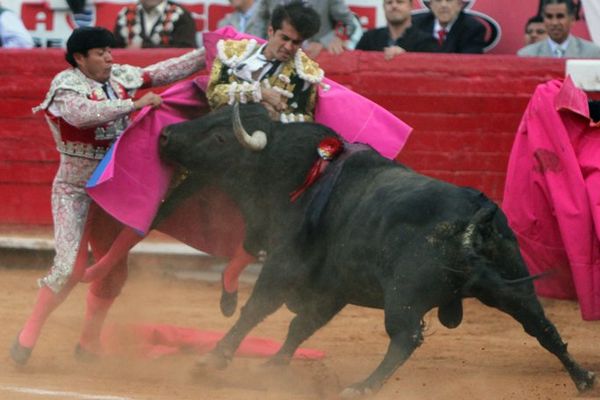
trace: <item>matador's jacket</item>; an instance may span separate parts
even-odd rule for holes
[[[161,48],[165,47],[178,48],[197,48],[196,37],[196,24],[190,12],[175,2],[168,1],[161,5],[161,15],[148,33],[144,28],[144,15],[142,6],[139,2],[125,6],[118,14],[113,31],[117,47],[123,48],[131,46],[146,48]]]
[[[287,98],[287,107],[280,115],[281,122],[307,121],[314,121],[314,112],[317,93],[317,85],[321,83],[324,76],[323,70],[301,50],[298,50],[294,57],[287,62],[269,61],[262,55],[266,44],[260,45],[253,39],[221,40],[217,43],[217,56],[214,61],[206,94],[211,109],[215,109],[228,104],[232,104],[237,101],[241,103],[254,102],[260,102],[262,98],[261,91],[263,87],[271,87]]]
[[[91,200],[85,189],[86,183],[109,147],[129,124],[129,115],[135,108],[132,96],[137,89],[168,84],[184,78],[205,67],[204,49],[189,52],[180,57],[172,58],[144,68],[127,65],[113,65],[108,82],[104,85],[87,77],[76,67],[61,72],[54,77],[45,100],[32,111],[44,110],[60,156],[60,164],[53,182],[51,199],[53,216],[56,254],[49,274],[39,281],[40,285],[47,285],[55,292],[59,292],[71,276],[80,246],[87,248],[87,243],[82,240]]]

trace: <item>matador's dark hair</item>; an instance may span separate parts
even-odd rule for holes
[[[274,31],[282,28],[283,21],[287,21],[298,33],[303,39],[308,39],[315,35],[320,30],[320,16],[312,7],[299,0],[295,0],[283,5],[277,6],[273,11],[270,24]]]
[[[75,52],[87,55],[88,49],[110,47],[114,47],[115,43],[115,39],[112,33],[107,29],[100,27],[81,27],[74,30],[68,39],[66,44],[67,50],[65,56],[67,62],[74,67],[78,67],[74,57]]]

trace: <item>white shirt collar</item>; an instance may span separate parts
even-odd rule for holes
[[[233,73],[238,77],[249,82],[260,81],[264,76],[273,66],[273,62],[267,60],[262,52],[266,46],[266,42],[245,60],[241,62],[238,66],[234,68]],[[254,72],[259,70],[258,79],[254,80],[252,76]]]
[[[569,34],[567,38],[563,43],[559,44],[555,42],[551,39],[548,36],[547,40],[551,50],[553,54],[555,54],[557,49],[561,49],[563,54],[566,52],[568,46],[571,39],[571,35]]]
[[[439,32],[443,29],[445,29],[447,33],[449,33],[453,25],[458,17],[457,17],[449,23],[448,24],[445,28],[442,27],[438,19],[436,18],[434,22],[433,37],[437,40],[439,37]]]

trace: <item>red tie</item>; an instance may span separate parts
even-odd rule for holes
[[[438,42],[440,46],[442,46],[445,40],[447,35],[447,31],[444,29],[440,29],[438,32]]]

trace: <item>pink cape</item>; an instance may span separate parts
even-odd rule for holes
[[[163,104],[157,109],[144,109],[130,126],[117,141],[88,184],[87,191],[94,201],[120,222],[146,234],[161,203],[165,196],[173,170],[159,159],[158,146],[158,137],[163,127],[205,114],[207,106],[203,91],[206,87],[207,77],[202,77],[193,81],[188,81],[175,85],[163,93]],[[394,159],[405,143],[411,131],[409,126],[373,102],[327,79],[330,90],[319,90],[315,116],[317,121],[334,129],[349,142],[359,142],[369,144],[387,158]],[[195,211],[186,210],[185,214],[180,212],[179,219],[182,224],[172,222],[177,216],[166,221],[158,228],[186,243],[211,254],[228,256],[243,237],[243,222],[236,207],[222,194],[215,190],[208,190],[204,193],[213,193],[220,201],[205,200],[204,206],[219,207],[218,215],[192,200],[187,202]],[[236,38],[249,37],[229,28],[224,28],[204,35],[207,65],[211,65],[214,59],[218,40],[225,38]],[[187,232],[188,228],[197,230],[194,235]],[[227,238],[210,237],[224,233]],[[215,248],[220,248],[221,252],[215,252]],[[186,223],[195,220],[194,224]]]
[[[515,139],[509,162],[503,204],[503,208],[518,239],[522,254],[532,274],[550,271],[550,275],[535,281],[536,291],[542,296],[565,299],[578,299],[584,320],[600,320],[600,199],[600,128],[591,123],[586,94],[575,87],[569,77],[564,81],[554,80],[538,86],[525,112]]]
[[[223,337],[224,333],[170,325],[166,324],[138,324],[118,325],[114,324],[106,326],[103,330],[101,339],[104,354],[111,356],[117,356],[127,354],[132,354],[140,357],[154,359],[170,355],[193,352],[197,354],[203,354],[211,351],[219,340]],[[244,339],[237,350],[235,355],[245,357],[268,357],[273,355],[281,348],[281,343],[273,340],[249,336]],[[316,360],[324,358],[325,353],[314,349],[298,348],[294,354],[294,358],[301,359],[311,359]]]

